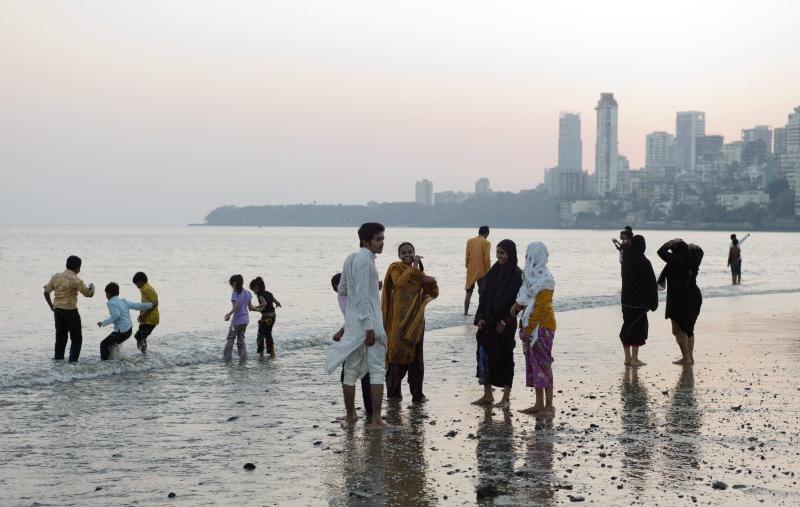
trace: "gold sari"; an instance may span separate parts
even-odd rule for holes
[[[424,311],[427,304],[438,296],[439,291],[436,283],[423,286],[422,281],[426,275],[418,269],[400,262],[395,262],[388,269],[384,280],[382,294],[382,312],[384,326],[388,340],[387,362],[397,364],[411,364],[415,358],[415,347],[424,334]]]

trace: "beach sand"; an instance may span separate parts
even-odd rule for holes
[[[76,431],[109,431],[109,446],[99,449],[57,450],[65,438],[30,443],[30,449],[18,452],[23,434],[11,435],[5,455],[2,503],[28,505],[35,502],[84,505],[157,504],[174,491],[173,505],[243,504],[248,505],[557,505],[578,502],[599,505],[800,505],[796,474],[800,472],[800,321],[798,293],[708,299],[698,322],[694,368],[670,364],[679,354],[662,309],[650,314],[650,338],[640,355],[648,365],[637,369],[625,368],[618,333],[622,315],[616,306],[559,313],[555,347],[556,417],[542,421],[516,412],[533,404],[533,393],[524,386],[524,364],[519,345],[515,351],[516,372],[510,412],[469,405],[482,394],[475,379],[475,332],[470,325],[429,332],[426,336],[426,405],[413,406],[405,386],[403,402],[387,404],[386,419],[401,430],[385,433],[368,430],[363,423],[345,432],[335,420],[344,413],[337,375],[322,374],[323,347],[283,353],[273,362],[250,361],[246,366],[210,365],[162,373],[195,376],[198,393],[165,393],[144,385],[136,403],[153,404],[153,418],[134,420],[112,411],[87,417]],[[76,460],[76,473],[70,480],[46,480],[47,460]],[[88,389],[80,380],[55,389]],[[724,482],[728,489],[714,489],[714,481]],[[242,468],[248,461],[257,467],[250,472]]]

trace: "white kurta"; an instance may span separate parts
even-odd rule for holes
[[[383,324],[379,287],[379,277],[375,264],[375,255],[368,249],[363,247],[357,252],[352,254],[345,260],[338,292],[347,298],[344,333],[340,341],[331,343],[326,355],[325,368],[329,374],[336,370],[340,365],[344,364],[344,384],[354,385],[355,381],[370,373],[370,383],[380,384],[384,383],[387,339]],[[373,346],[367,347],[365,343],[365,332],[370,329],[374,330],[376,340]]]

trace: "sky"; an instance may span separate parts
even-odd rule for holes
[[[728,142],[740,138],[741,129],[760,124],[783,127],[788,113],[800,103],[800,1],[763,0],[755,4],[712,0],[531,2],[527,1],[481,2],[466,0],[415,1],[192,0],[82,1],[0,0],[0,224],[167,225],[200,222],[213,207],[232,204],[345,203],[413,200],[415,180],[432,179],[435,190],[471,190],[476,179],[487,175],[496,190],[516,191],[542,183],[544,169],[556,164],[559,111],[581,113],[584,168],[594,172],[595,107],[601,92],[613,92],[619,104],[619,149],[636,169],[644,163],[644,135],[654,130],[674,131],[676,110],[705,110],[708,133],[723,134]]]

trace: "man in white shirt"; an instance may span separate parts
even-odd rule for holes
[[[344,425],[353,426],[357,420],[355,409],[355,383],[369,373],[371,383],[372,413],[371,429],[382,429],[387,426],[381,419],[387,343],[383,322],[379,289],[379,277],[375,264],[375,256],[383,251],[385,227],[378,223],[365,223],[358,230],[361,249],[347,257],[343,267],[338,293],[347,298],[347,309],[344,328],[337,334],[326,355],[325,369],[330,374],[344,363],[344,372],[342,384],[344,401],[347,413]]]

